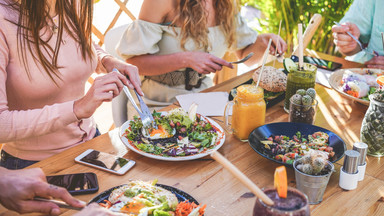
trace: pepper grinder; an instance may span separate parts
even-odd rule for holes
[[[366,143],[360,142],[355,142],[353,146],[353,150],[355,150],[359,152],[360,154],[358,161],[358,167],[359,177],[358,181],[362,181],[363,180],[365,175],[366,165],[367,165],[365,160],[367,152],[368,145]]]
[[[354,150],[347,150],[345,153],[345,157],[343,166],[341,167],[340,172],[339,186],[344,189],[347,190],[353,190],[357,188],[358,181],[359,177],[358,164],[360,153]]]

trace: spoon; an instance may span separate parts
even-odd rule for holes
[[[375,56],[378,56],[378,53],[375,51],[371,52],[366,49],[368,48],[364,48],[360,41],[353,35],[348,31],[346,33],[354,40],[356,41],[359,46],[361,50],[368,54]],[[341,26],[341,24],[335,21],[334,22],[335,24],[339,26]]]
[[[239,64],[244,62],[251,58],[254,54],[252,51],[251,53],[250,53],[242,59],[237,61],[231,62],[228,63],[235,64]]]

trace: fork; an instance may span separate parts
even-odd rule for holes
[[[148,128],[154,128],[158,129],[157,125],[148,107],[145,103],[142,98],[137,92],[134,88],[134,91],[135,93],[139,101],[139,102],[141,109],[138,107],[127,86],[124,85],[123,90],[130,101],[136,110],[139,114],[144,127],[147,133]],[[113,69],[113,71],[119,72],[117,69]]]
[[[254,54],[253,52],[252,52],[247,55],[247,56],[240,60],[232,62],[230,62],[228,63],[235,64],[239,64],[244,62],[251,58]]]
[[[361,42],[353,35],[348,31],[346,33],[354,40],[356,41],[359,46],[361,50],[368,54],[375,56],[379,56],[377,52],[375,51],[371,52],[366,49],[368,48],[364,48]],[[341,24],[335,21],[334,22],[336,25],[341,26]]]

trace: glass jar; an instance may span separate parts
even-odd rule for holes
[[[294,102],[293,98],[291,98],[290,101],[289,118],[289,122],[296,122],[301,123],[314,124],[317,108],[318,103],[316,99],[314,99],[312,104],[310,105],[306,105],[298,104]]]
[[[232,112],[232,122],[230,131],[238,138],[242,141],[247,141],[250,133],[256,128],[260,126],[265,124],[266,104],[264,98],[264,90],[260,87],[256,88],[256,85],[242,85],[237,88],[237,94],[232,102],[228,102],[228,103],[225,109],[225,114],[226,126],[229,127],[228,118],[230,108],[233,107]]]
[[[302,70],[293,71],[288,73],[287,80],[286,92],[285,97],[285,101],[284,108],[287,113],[289,113],[290,99],[296,92],[297,90],[302,89],[306,90],[309,88],[314,88],[315,86],[316,79],[317,67],[308,63],[304,63],[304,66]]]
[[[361,141],[368,144],[368,149],[367,154],[372,156],[379,157],[384,156],[384,123],[383,125],[384,119],[384,103],[379,101],[375,100],[373,95],[369,95],[370,103],[368,110],[367,110],[363,120],[361,129],[360,133],[360,137]]]
[[[256,202],[253,211],[253,216],[310,216],[310,211],[308,199],[306,195],[300,191],[292,187],[288,187],[287,198],[279,198],[279,197],[275,188],[264,188],[263,191],[267,196],[273,200],[275,204],[273,206],[269,206],[264,203],[260,199],[256,198]]]

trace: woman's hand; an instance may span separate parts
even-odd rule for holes
[[[89,118],[103,102],[109,102],[115,97],[119,95],[122,90],[124,85],[129,85],[129,80],[122,74],[118,72],[113,71],[103,76],[97,77],[91,87],[88,91],[84,97],[75,101],[73,109],[75,114],[78,119]]]
[[[140,86],[141,86],[141,81],[139,75],[138,68],[135,66],[127,63],[111,56],[107,56],[102,59],[102,63],[105,68],[108,72],[110,72],[115,68],[121,73],[126,76],[128,77],[128,79],[127,86],[132,89],[136,89],[136,90],[139,94],[143,96],[143,93]]]
[[[121,216],[119,215],[123,216],[127,214],[118,213],[115,213],[111,211],[101,207],[97,204],[96,203],[92,203],[86,207],[81,211],[74,215],[75,216]]]
[[[369,68],[373,68],[384,69],[384,56],[376,56],[374,57],[370,60],[366,62],[365,61],[365,65]]]
[[[56,204],[48,202],[34,201],[33,197],[39,197],[60,199],[64,201],[68,204],[75,207],[84,207],[85,203],[74,198],[70,195],[66,189],[48,184],[46,181],[46,177],[41,169],[37,168],[21,170],[8,170],[0,167],[0,203],[5,207],[23,214],[24,213],[28,213],[37,212],[50,215],[60,215],[60,209]]]
[[[281,55],[286,52],[287,48],[287,44],[286,43],[280,36],[270,33],[265,33],[267,34],[262,34],[258,35],[257,39],[255,43],[257,46],[258,47],[262,48],[265,50],[267,47],[270,39],[272,39],[272,42],[270,47],[269,52],[271,55],[275,55],[276,49],[278,54]]]
[[[181,54],[186,56],[184,58],[187,63],[188,67],[192,68],[197,72],[202,74],[206,74],[213,73],[222,69],[223,66],[230,67],[228,68],[233,68],[232,64],[226,61],[211,54],[203,52],[185,52]]]
[[[277,49],[278,54],[281,55],[287,50],[287,45],[284,40],[280,37],[274,34],[270,33],[266,34],[262,34],[258,35],[256,41],[252,44],[242,49],[237,51],[236,53],[239,59],[244,57],[251,52],[255,53],[254,54],[247,62],[244,63],[249,66],[250,66],[254,64],[259,64],[263,58],[265,52],[268,46],[269,40],[272,39],[272,42],[270,47],[269,52],[271,55],[275,55],[275,50]]]
[[[360,48],[357,43],[352,37],[347,34],[348,31],[354,36],[359,39],[360,35],[360,31],[356,24],[346,22],[340,26],[336,25],[335,24],[332,28],[333,35],[335,44],[338,48],[340,52],[346,55],[352,55],[360,51]]]

